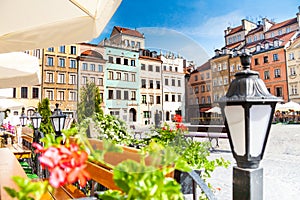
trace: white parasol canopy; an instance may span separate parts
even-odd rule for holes
[[[4,53],[0,54],[0,88],[10,88],[24,86],[36,85],[40,84],[40,80],[41,80],[40,76],[40,72],[39,61],[37,57],[31,56],[25,53],[21,52],[12,52],[10,53]]]
[[[8,99],[0,98],[0,111],[5,111],[6,109],[15,110],[22,109],[20,108],[24,107],[24,104],[13,99]]]
[[[114,13],[120,4],[122,0],[1,0],[0,5],[0,19],[2,19],[0,23],[0,53],[7,52],[29,50],[39,48],[44,48],[87,41],[99,36]]]
[[[296,111],[300,111],[300,104],[299,104],[295,102],[292,101],[288,102],[284,104],[280,104],[278,105],[277,103],[276,108],[276,110],[283,111],[287,111],[291,110]]]
[[[221,110],[220,107],[215,106],[215,107],[212,108],[204,112],[209,113],[214,113],[221,114]]]

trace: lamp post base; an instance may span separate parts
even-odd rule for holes
[[[263,168],[251,169],[246,169],[237,167],[233,167],[233,200],[263,200]]]

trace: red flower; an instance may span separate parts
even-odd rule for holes
[[[86,164],[85,164],[88,158],[88,154],[84,151],[80,151],[78,144],[72,144],[69,146],[61,145],[58,147],[53,147],[45,148],[40,145],[34,142],[32,146],[36,148],[35,153],[41,153],[39,160],[43,168],[48,168],[50,173],[49,182],[53,187],[57,188],[67,183],[74,183],[75,181],[79,181],[79,183],[82,187],[86,185],[87,180],[89,180],[90,176],[87,171],[85,171]]]
[[[182,121],[182,116],[178,114],[175,114],[174,119],[174,121],[181,123]]]

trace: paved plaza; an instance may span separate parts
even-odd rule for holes
[[[283,200],[300,199],[300,125],[295,125],[273,124],[271,129],[263,161],[262,161],[260,166],[263,167],[264,173],[264,200]],[[231,161],[231,165],[228,169],[222,168],[218,168],[213,172],[212,177],[209,181],[215,187],[221,189],[216,191],[217,199],[224,200],[232,200],[232,166],[236,166],[235,160],[234,160],[230,151],[229,142],[227,139],[220,139],[220,146],[215,152],[211,153],[211,158],[223,157],[224,158]]]

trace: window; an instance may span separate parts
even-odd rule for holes
[[[295,95],[298,94],[297,91],[297,85],[291,85],[291,95]]]
[[[131,74],[131,81],[134,82],[135,82],[136,78],[135,79],[135,74]]]
[[[98,72],[103,72],[103,65],[98,65]]]
[[[172,71],[172,66],[169,66],[169,71]]]
[[[54,48],[52,47],[50,47],[46,50],[49,52],[54,52]]]
[[[52,72],[46,72],[46,82],[49,83],[54,83],[54,77]]]
[[[59,61],[58,66],[61,67],[65,67],[65,58],[59,58]]]
[[[270,79],[270,75],[269,71],[264,71],[264,79],[266,80]]]
[[[58,91],[57,96],[57,100],[64,100],[64,91]]]
[[[178,102],[181,102],[181,95],[179,93],[177,100],[178,98]]]
[[[268,56],[265,56],[263,57],[264,63],[268,63]]]
[[[146,95],[142,95],[142,104],[146,104],[147,103],[146,99]]]
[[[108,95],[108,99],[113,99],[113,90],[109,90],[108,92],[109,94]]]
[[[146,88],[146,79],[141,79],[142,88]]]
[[[275,68],[274,73],[275,78],[279,78],[281,76],[280,73],[280,69],[276,69]]]
[[[21,98],[28,98],[28,87],[21,87]]]
[[[275,93],[277,94],[274,94],[278,97],[282,97],[283,95],[282,91],[282,87],[276,87],[275,89]]]
[[[256,58],[254,59],[255,65],[259,65],[259,61],[258,58]]]
[[[125,81],[129,81],[129,77],[128,73],[124,73],[124,79]]]
[[[137,42],[137,48],[140,49],[141,43],[139,42]]]
[[[113,63],[113,57],[111,56],[108,57],[108,62],[111,63]]]
[[[131,91],[131,100],[136,100],[136,92],[135,91]]]
[[[165,64],[163,67],[164,72],[165,70],[166,72],[166,68],[167,68]]]
[[[125,47],[129,46],[129,40],[124,40]]]
[[[205,92],[205,85],[201,85],[201,91],[202,93]]]
[[[116,80],[121,80],[121,72],[116,72]]]
[[[296,72],[295,67],[291,67],[290,70],[290,75],[296,75]]]
[[[87,80],[88,80],[86,76],[83,76],[82,79],[82,84],[85,85],[87,84]]]
[[[160,81],[156,81],[156,89],[160,89]]]
[[[58,78],[57,83],[65,83],[65,74],[61,73],[59,75],[58,73]]]
[[[117,99],[121,99],[121,90],[116,90],[116,97]]]
[[[195,94],[199,93],[199,87],[197,85],[194,89]]]
[[[95,71],[95,64],[90,64],[90,71]]]
[[[146,70],[145,64],[141,64],[141,70]]]
[[[131,66],[135,66],[135,60],[131,60]]]
[[[128,59],[124,59],[124,65],[128,65]]]
[[[87,71],[88,69],[88,64],[86,63],[82,63],[82,69],[83,71]]]
[[[194,77],[194,81],[198,81],[198,76],[196,74]]]
[[[289,60],[294,60],[295,58],[294,57],[294,53],[289,53]]]
[[[160,96],[156,96],[156,104],[161,104],[161,97]]]
[[[175,72],[178,72],[178,67],[175,67]]]
[[[70,74],[69,77],[69,84],[74,85],[76,84],[76,75],[74,74]]]
[[[60,54],[61,53],[65,53],[65,46],[60,46],[59,49]]]
[[[201,97],[201,103],[204,104],[205,104],[205,97]]]
[[[135,47],[135,41],[131,41],[131,47]]]
[[[148,71],[153,71],[153,65],[148,65]]]
[[[289,33],[291,31],[290,27],[286,27],[286,33]]]
[[[278,55],[279,54],[273,54],[273,61],[278,61],[279,60]]]
[[[201,74],[200,77],[201,80],[204,80],[204,74]]]
[[[172,82],[172,86],[175,86],[175,79],[172,79],[171,82]]]
[[[181,80],[176,81],[178,82],[178,87],[181,87]]]
[[[207,103],[211,103],[211,97],[209,96],[207,96]]]
[[[230,70],[230,72],[234,72],[235,70],[235,65],[233,65],[235,64],[231,65]]]
[[[172,102],[175,102],[175,95],[172,95]]]
[[[166,77],[165,81],[165,85],[168,85],[168,79]]]
[[[128,92],[129,91],[124,91],[124,99],[127,100],[128,100],[129,97]]]
[[[169,101],[169,95],[167,94],[165,94],[165,101]]]
[[[95,77],[90,77],[90,82],[95,84]]]
[[[103,86],[103,78],[98,78],[98,84],[99,86]]]
[[[69,101],[76,101],[77,100],[77,96],[75,91],[69,91]]]
[[[38,99],[39,97],[39,88],[34,88],[36,87],[32,88],[32,98],[34,99]]]
[[[228,78],[226,76],[224,79],[224,85],[227,85],[228,83]]]
[[[116,58],[116,64],[121,64],[121,58]]]
[[[160,72],[160,66],[156,66],[156,72]]]
[[[206,90],[208,93],[211,89],[211,86],[210,85],[206,85]]]
[[[75,55],[76,55],[76,46],[71,46],[70,49],[70,54]]]
[[[53,90],[46,90],[46,98],[48,98],[50,100],[54,100],[54,94]]]
[[[149,88],[152,89],[154,88],[153,80],[149,80]]]
[[[76,60],[72,59],[70,59],[70,68],[76,68]]]
[[[53,61],[53,57],[47,57],[47,66],[54,66]]]
[[[225,70],[227,70],[227,63],[223,63],[222,65],[222,69]]]
[[[114,79],[114,75],[113,71],[109,71],[108,74],[108,78],[109,80],[113,80]]]

